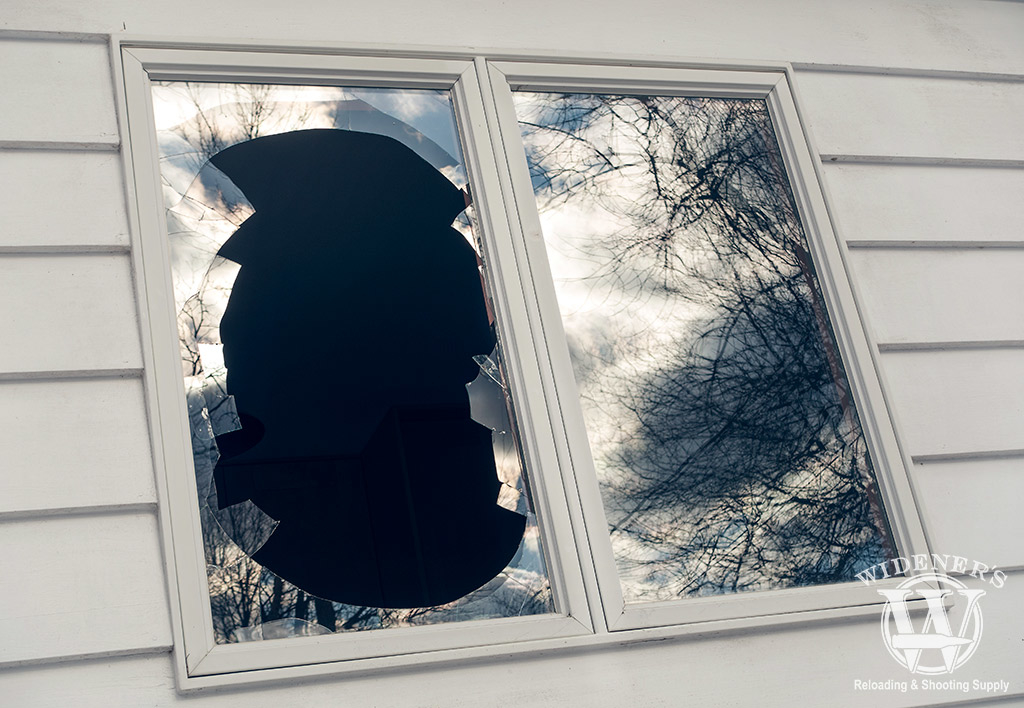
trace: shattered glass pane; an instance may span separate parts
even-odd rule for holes
[[[451,99],[446,91],[165,82],[154,84],[153,93],[182,360],[215,635],[223,643],[553,612],[553,603],[494,330]]]
[[[894,555],[871,464],[764,101],[748,100],[517,92],[515,99],[545,240],[624,595],[628,602],[673,600],[683,597],[850,581],[857,572]]]

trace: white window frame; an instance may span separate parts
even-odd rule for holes
[[[150,419],[180,688],[184,690],[315,675],[628,642],[725,630],[742,630],[878,612],[882,599],[875,590],[856,583],[630,605],[623,600],[540,228],[540,224],[509,89],[766,99],[869,448],[896,545],[902,555],[929,551],[875,369],[873,351],[860,320],[844,262],[844,248],[834,234],[819,183],[818,167],[797,117],[786,64],[713,66],[706,62],[637,66],[631,61],[503,56],[494,62],[469,52],[419,51],[402,56],[381,50],[257,45],[210,48],[114,38],[122,125],[127,129],[124,149]],[[182,387],[167,238],[152,109],[151,82],[170,80],[451,89],[476,209],[476,229],[484,257],[541,531],[556,610],[554,614],[222,645],[214,641],[186,406]]]

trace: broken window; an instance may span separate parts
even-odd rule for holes
[[[764,100],[519,92],[514,97],[552,274],[625,602],[674,600],[683,597],[853,581],[857,572],[895,555],[863,433],[838,353]]]
[[[457,52],[411,56],[153,46],[121,45],[129,133],[126,145],[138,201],[138,290],[148,309],[147,392],[164,506],[161,521],[180,620],[176,650],[182,690],[235,682],[356,671],[448,660],[625,643],[690,633],[693,623],[726,622],[739,629],[796,620],[813,612],[852,614],[882,598],[851,579],[869,565],[927,547],[842,261],[784,72],[487,59]]]
[[[214,631],[219,643],[551,612],[553,604],[487,291],[487,278],[472,230],[472,200],[448,91],[164,82],[152,86],[173,279]]]

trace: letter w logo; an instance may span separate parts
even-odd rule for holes
[[[911,671],[930,674],[951,672],[968,658],[957,661],[962,649],[974,644],[980,636],[980,614],[975,606],[985,590],[968,589],[960,583],[945,576],[934,575],[930,577],[957,586],[955,591],[967,601],[955,635],[943,599],[954,592],[948,589],[904,587],[922,582],[923,578],[913,578],[905,582],[898,589],[879,589],[878,593],[887,599],[887,612],[883,611],[883,634],[892,653]],[[910,616],[907,600],[915,593],[926,601],[927,612],[921,632],[916,631]],[[944,668],[937,666],[919,666],[924,650],[939,650]],[[975,616],[977,625],[973,637],[965,636],[972,620]],[[890,631],[887,620],[890,611],[895,623],[895,632]]]

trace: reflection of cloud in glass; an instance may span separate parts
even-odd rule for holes
[[[550,263],[625,596],[634,601],[843,581],[892,551],[858,421],[853,411],[764,102],[738,100],[519,93],[515,97]]]
[[[158,134],[167,131],[176,133],[207,158],[218,151],[243,140],[301,129],[340,128],[391,136],[406,144],[462,188],[466,183],[461,149],[453,117],[453,107],[448,92],[439,90],[421,90],[200,83],[161,82],[154,86],[154,112]],[[161,159],[171,158],[179,152],[179,148],[161,144]]]
[[[283,115],[265,117],[264,129],[270,134],[304,126],[305,120],[321,106],[347,98],[346,89],[335,87],[233,84],[209,82],[156,82],[153,90],[154,120],[157,131],[170,130],[196,119],[211,125],[224,119],[226,130],[237,130],[247,115],[252,115],[257,109],[251,106],[242,112],[224,107],[234,104],[250,104],[271,101],[282,104],[291,104],[297,107]],[[285,123],[292,124],[291,128],[285,127]]]
[[[362,89],[354,88],[349,90],[351,95],[411,126],[454,158],[458,166],[463,163],[461,149],[455,125],[451,118],[453,110],[450,95],[447,91],[407,91],[380,89]],[[465,185],[453,180],[459,187]]]

